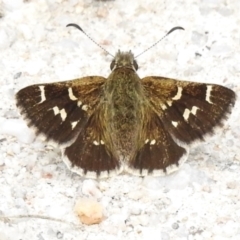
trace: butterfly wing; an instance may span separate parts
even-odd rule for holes
[[[104,110],[101,103],[102,89],[106,79],[98,76],[92,76],[69,81],[46,84],[40,84],[29,86],[19,91],[16,95],[17,105],[21,113],[27,121],[29,127],[33,127],[38,135],[44,136],[47,141],[51,141],[63,147],[68,147],[64,151],[64,160],[70,169],[82,175],[88,175],[88,177],[105,177],[115,171],[121,171],[119,162],[110,150],[111,146],[111,138],[104,133],[105,123],[103,118]]]
[[[177,81],[172,79],[157,77],[147,77],[142,80],[146,94],[149,99],[151,107],[152,107],[159,117],[164,125],[173,136],[180,141],[187,144],[191,143],[197,140],[203,140],[205,135],[213,132],[214,128],[221,125],[231,111],[236,99],[235,93],[230,89],[219,85],[199,83],[184,81]]]
[[[72,171],[85,176],[89,178],[103,178],[112,176],[120,173],[122,170],[121,162],[119,160],[118,154],[114,151],[112,138],[110,133],[106,130],[106,122],[104,118],[104,104],[100,104],[100,106],[96,109],[94,113],[90,118],[86,127],[80,133],[75,142],[70,146],[65,149],[63,160]]]
[[[102,88],[105,81],[103,77],[94,76],[92,77],[87,77],[68,81],[53,83],[32,85],[20,90],[16,95],[16,99],[17,105],[20,110],[20,112],[27,121],[29,127],[33,127],[38,135],[44,136],[47,141],[52,141],[60,145],[67,145],[75,139],[81,130],[86,125],[89,118],[93,113],[95,108],[98,106],[100,100]]]
[[[139,141],[140,145],[136,153],[129,161],[126,167],[126,171],[135,175],[145,176],[151,174],[155,176],[158,176],[175,171],[178,165],[180,165],[187,159],[188,153],[188,147],[175,139],[171,135],[168,131],[159,117],[155,112],[150,109],[149,108],[144,119],[144,125],[142,129],[142,136]]]
[[[235,93],[231,90],[222,86],[211,84],[207,84],[182,81],[178,81],[166,78],[152,76],[144,78],[142,80],[146,97],[149,102],[146,109],[145,123],[143,127],[143,133],[142,144],[135,156],[129,163],[129,170],[136,174],[145,175],[152,173],[156,175],[172,171],[187,158],[188,145],[203,139],[207,134],[211,134],[215,128],[222,125],[224,119],[226,119],[231,110],[236,98]]]

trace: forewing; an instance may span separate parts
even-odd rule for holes
[[[91,77],[86,77],[69,81],[45,84],[32,85],[20,90],[16,95],[16,99],[17,105],[20,110],[20,112],[27,121],[29,127],[33,127],[35,130],[37,135],[40,134],[44,136],[48,141],[51,140],[60,145],[67,145],[73,142],[84,127],[99,103],[102,91],[102,87],[106,79],[98,76],[93,76]]]
[[[226,119],[232,108],[235,102],[235,93],[230,89],[219,85],[198,83],[183,81],[177,81],[173,79],[158,77],[147,77],[142,79],[142,83],[151,108],[156,112],[165,128],[173,137],[182,142],[188,144],[198,140],[203,140],[205,135],[212,133],[215,127],[221,126],[224,119]]]

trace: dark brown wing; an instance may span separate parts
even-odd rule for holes
[[[20,112],[27,121],[29,127],[33,127],[35,130],[37,135],[40,134],[44,136],[47,141],[51,140],[59,145],[66,144],[73,141],[78,135],[82,128],[84,128],[89,118],[97,107],[99,103],[102,91],[102,87],[106,79],[98,76],[92,76],[69,81],[45,84],[32,85],[20,90],[16,95],[17,106],[20,110]]]
[[[106,132],[106,124],[108,124],[104,119],[104,108],[101,104],[97,110],[94,113],[89,120],[85,128],[80,133],[74,143],[70,146],[65,149],[64,154],[64,161],[71,170],[81,175],[91,178],[100,178],[109,177],[117,174],[122,171],[122,167],[117,154],[113,149],[112,144],[111,133]]]
[[[187,150],[189,145],[198,140],[203,140],[206,134],[211,134],[216,127],[221,125],[226,118],[235,102],[235,93],[231,90],[222,86],[211,84],[196,83],[184,81],[177,81],[172,79],[157,77],[147,77],[142,79],[142,82],[148,103],[146,105],[146,115],[144,119],[143,135],[139,149],[135,156],[131,159],[127,170],[138,175],[146,175],[150,173],[157,175],[164,173],[173,171],[179,165],[187,159]]]
[[[170,132],[170,134],[180,141],[188,144],[198,140],[203,140],[205,134],[209,134],[213,132],[214,128],[222,125],[223,120],[225,120],[230,112],[235,102],[236,96],[232,90],[219,85],[198,83],[183,81],[177,81],[172,79],[157,77],[147,77],[142,79],[142,81],[146,95],[149,99],[151,108],[156,112],[165,128]]]
[[[70,81],[45,84],[32,85],[21,90],[16,94],[17,104],[21,113],[28,122],[28,125],[36,130],[36,134],[40,134],[44,136],[47,141],[51,141],[67,148],[63,152],[63,157],[64,161],[71,170],[78,173],[92,178],[105,177],[121,172],[120,161],[116,158],[116,154],[111,151],[112,142],[111,137],[107,134],[105,130],[104,111],[103,104],[101,104],[102,88],[106,79],[102,77],[95,76],[91,77],[87,77]]]
[[[142,139],[140,139],[141,145],[135,155],[128,163],[126,170],[127,171],[135,175],[145,176],[151,174],[155,176],[158,176],[175,171],[187,158],[188,154],[188,147],[177,141],[172,137],[168,130],[164,125],[158,115],[150,109],[146,113],[144,124],[142,131]]]

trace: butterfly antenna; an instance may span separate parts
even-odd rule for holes
[[[113,57],[115,57],[104,48],[93,39],[78,25],[73,23],[71,23],[66,26],[67,27],[71,26],[77,28],[79,30],[85,35],[95,44],[108,54],[112,56]]]
[[[160,39],[155,43],[149,47],[141,53],[134,57],[136,58],[143,54],[143,53],[147,52],[147,51],[155,46],[166,37],[171,33],[176,30],[185,30],[185,29],[179,26],[175,27],[168,31],[167,34]]]

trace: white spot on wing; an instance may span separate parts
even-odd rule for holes
[[[196,115],[197,111],[199,108],[195,106],[193,106],[191,112],[193,115]]]
[[[54,108],[53,106],[54,115],[57,116],[55,115],[59,114],[59,109],[56,105]]]
[[[214,104],[213,103],[210,99],[211,95],[212,87],[211,85],[207,85],[206,99],[206,101],[210,103],[210,104]]]
[[[71,86],[69,89],[68,87],[69,98],[74,101],[78,99],[78,98],[74,96]]]
[[[87,111],[88,109],[88,105],[83,105],[82,108],[82,110]]]
[[[63,121],[65,121],[65,120],[67,116],[65,109],[64,108],[60,111],[60,115]]]
[[[178,125],[178,122],[174,121],[172,121],[172,125],[175,127],[179,126]]]
[[[197,111],[199,108],[195,106],[193,106],[191,110],[190,110],[186,108],[183,115],[184,119],[187,121],[189,117],[190,113],[193,113],[191,114],[196,115]]]
[[[53,109],[54,112],[55,117],[57,114],[61,114],[60,115],[62,119],[62,121],[66,121],[65,120],[67,116],[66,112],[64,108],[60,110],[59,109],[57,106],[53,107],[52,111]]]
[[[177,94],[171,99],[174,100],[179,100],[181,98],[182,94],[182,87],[177,87],[178,89]]]
[[[94,139],[93,144],[97,146],[101,144],[102,145],[104,145],[105,144],[103,140],[99,140],[101,141],[99,142],[95,140]]]
[[[39,86],[39,87],[41,94],[41,101],[37,104],[39,104],[45,101],[46,100],[45,93],[45,88],[44,90],[45,86]]]
[[[154,138],[152,141],[151,139],[150,145],[154,145],[156,142],[156,140]]]
[[[79,102],[78,100],[77,105],[79,108],[82,104],[82,102],[80,101]]]
[[[74,129],[79,121],[73,121],[75,122],[71,122],[72,129]]]
[[[165,104],[161,103],[160,106],[162,110],[166,110],[167,108],[167,106]]]
[[[186,108],[184,112],[183,117],[185,120],[188,120],[190,114],[190,110]]]

